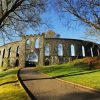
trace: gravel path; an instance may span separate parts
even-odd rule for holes
[[[23,82],[25,85],[33,95],[33,99],[32,100],[36,99],[39,100],[100,100],[100,94],[94,93],[88,90],[76,87],[76,86],[63,82],[56,79],[53,79],[45,75],[38,72],[33,71],[33,68],[24,68],[20,70],[20,76],[23,81]]]

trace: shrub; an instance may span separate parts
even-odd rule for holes
[[[69,63],[75,66],[80,66],[81,68],[84,64],[84,68],[89,70],[96,69],[100,69],[100,57],[88,57],[81,59],[77,59],[70,62]]]

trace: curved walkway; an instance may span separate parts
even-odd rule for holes
[[[100,100],[100,94],[92,92],[88,90],[76,87],[76,86],[63,82],[56,79],[51,78],[45,75],[38,72],[36,72],[32,69],[34,68],[24,68],[20,70],[19,74],[22,81],[24,85],[27,89],[25,90],[29,90],[29,93],[32,99],[32,100],[36,100],[34,99],[39,100]]]

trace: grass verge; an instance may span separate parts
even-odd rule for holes
[[[67,63],[59,65],[54,65],[38,69],[39,71],[54,77],[57,78],[64,79],[62,80],[68,81],[79,84],[86,86],[91,87],[95,89],[100,90],[100,69],[95,69],[89,70],[89,66],[86,64],[82,64],[82,62],[81,64],[82,60],[76,60],[70,63]]]
[[[28,97],[25,91],[18,80],[17,76],[18,68],[12,68],[14,69],[9,69],[5,71],[1,72],[0,73],[0,100],[27,100]]]

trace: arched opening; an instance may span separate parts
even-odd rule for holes
[[[67,51],[65,52],[67,52],[67,56],[69,56],[70,58],[71,54],[71,45],[69,44],[67,44],[66,49],[67,47]]]
[[[45,60],[45,64],[46,66],[49,65],[49,59],[47,57]]]
[[[19,60],[17,59],[15,63],[15,67],[16,65],[18,68],[19,64]]]
[[[31,42],[28,38],[26,41],[26,48],[27,50],[30,46]]]
[[[10,59],[8,59],[8,66],[10,66]]]
[[[16,50],[16,57],[19,57],[19,45]]]
[[[85,49],[83,45],[82,48],[82,56],[85,57]]]
[[[33,52],[32,52],[26,55],[26,67],[36,67],[36,66],[38,63],[38,57],[37,53]]]
[[[71,46],[71,56],[75,56],[75,47],[72,43]]]
[[[98,56],[98,47],[99,46],[95,45],[91,47],[92,49],[92,53],[91,54],[93,53],[93,57],[94,56]],[[91,55],[91,56],[92,56],[92,55]]]
[[[45,56],[50,56],[50,49],[48,45],[46,45],[45,48]]]
[[[93,57],[93,48],[89,48],[91,49],[91,57]]]
[[[60,44],[58,46],[58,56],[63,56],[63,46],[64,45]]]
[[[28,38],[26,41],[26,45],[30,45],[30,40]]]
[[[5,49],[3,50],[3,54],[2,58],[6,57],[5,56]]]
[[[98,48],[97,53],[98,51],[98,56],[100,56],[100,52]]]
[[[35,44],[35,48],[39,48],[39,39],[36,39]]]
[[[8,50],[8,59],[10,57],[11,53],[11,46]]]
[[[3,62],[2,60],[1,66],[3,67]]]

